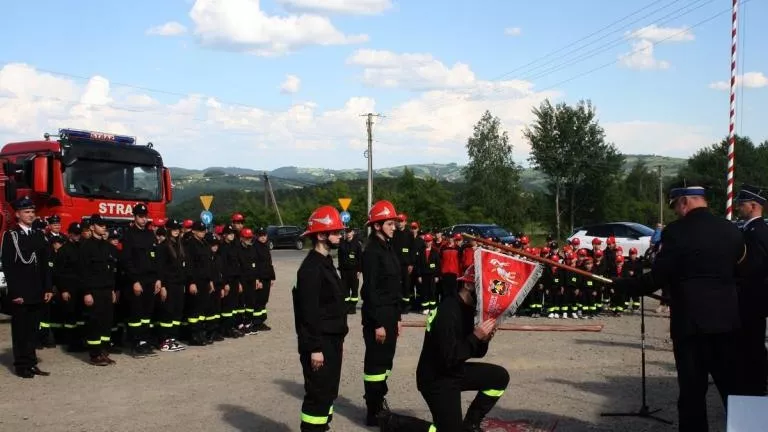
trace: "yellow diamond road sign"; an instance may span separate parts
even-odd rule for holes
[[[208,211],[213,201],[214,197],[213,195],[201,195],[200,198],[204,210]]]
[[[339,203],[343,211],[347,211],[348,208],[351,203],[351,198],[339,198]]]

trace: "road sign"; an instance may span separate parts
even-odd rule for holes
[[[215,196],[211,195],[200,195],[200,199],[203,207],[205,211],[209,210]]]
[[[210,211],[206,210],[205,210],[200,213],[200,219],[205,225],[209,225],[212,223],[213,219],[213,215]]]
[[[349,223],[351,219],[351,216],[349,212],[345,211],[344,211],[340,213],[340,214],[342,222],[345,224]]]
[[[349,206],[351,203],[351,198],[339,198],[339,200],[338,201],[343,211],[345,212],[348,210]]]

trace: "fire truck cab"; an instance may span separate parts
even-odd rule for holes
[[[10,203],[19,197],[28,196],[35,201],[38,216],[47,217],[55,214],[60,216],[63,230],[72,222],[79,222],[93,214],[100,214],[111,227],[125,227],[132,221],[132,207],[138,203],[144,203],[148,208],[150,219],[166,218],[166,205],[172,201],[172,188],[170,172],[163,164],[161,156],[153,147],[152,143],[137,145],[134,137],[73,129],[60,129],[57,135],[44,134],[44,140],[10,143],[0,149],[0,233],[16,222]]]

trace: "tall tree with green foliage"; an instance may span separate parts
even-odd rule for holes
[[[541,170],[549,178],[550,193],[554,199],[555,227],[558,237],[562,234],[561,216],[565,213],[569,214],[571,231],[574,227],[577,219],[581,222],[598,220],[604,216],[608,186],[617,179],[621,171],[624,159],[613,144],[606,143],[604,130],[597,121],[595,109],[590,102],[580,101],[575,107],[562,103],[554,106],[547,100],[533,110],[535,118],[533,124],[525,129],[524,135],[532,147],[530,161],[534,167]],[[567,199],[566,209],[562,209],[561,198]]]
[[[464,199],[465,205],[468,210],[481,209],[489,220],[509,228],[519,225],[522,221],[521,201],[519,184],[520,172],[520,167],[515,164],[512,158],[512,149],[507,132],[501,130],[500,118],[492,116],[487,110],[474,128],[473,136],[469,138],[466,146],[469,158],[469,164],[462,170],[466,180],[467,189]]]

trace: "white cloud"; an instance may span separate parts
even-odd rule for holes
[[[189,13],[195,25],[194,32],[204,46],[240,51],[262,56],[271,56],[285,54],[308,45],[338,45],[362,43],[368,40],[368,35],[346,35],[336,28],[327,17],[307,14],[282,16],[270,16],[260,9],[259,0],[197,0]]]
[[[283,4],[287,9],[323,13],[355,14],[364,15],[368,15],[379,14],[392,7],[392,0],[279,0],[279,3]]]
[[[285,80],[280,86],[281,93],[288,94],[293,94],[299,92],[301,82],[300,78],[295,75],[287,75]]]
[[[761,72],[749,72],[736,76],[736,86],[742,86],[748,88],[757,88],[768,87],[768,76],[767,76]],[[719,81],[709,84],[710,88],[718,90],[730,90],[730,81]]]
[[[638,39],[647,40],[653,42],[683,42],[692,41],[696,38],[688,27],[660,27],[654,24],[624,34],[629,39]]]
[[[647,40],[640,40],[632,43],[633,50],[628,53],[620,55],[620,61],[623,66],[632,69],[642,69],[646,70],[657,69],[666,69],[670,66],[669,62],[663,60],[659,60],[654,57],[654,47],[653,43]]]
[[[631,40],[632,51],[619,55],[620,64],[625,67],[632,69],[646,70],[663,69],[667,69],[671,66],[668,61],[655,58],[654,53],[654,49],[657,44],[664,42],[689,42],[695,39],[694,35],[688,27],[660,27],[654,24],[634,31],[625,33],[625,37]]]
[[[508,27],[504,29],[504,34],[508,36],[517,36],[521,35],[522,31],[523,30],[519,27]]]
[[[608,141],[615,143],[620,151],[626,154],[647,154],[652,153],[676,157],[689,157],[697,151],[718,141],[722,138],[721,130],[714,131],[711,126],[687,125],[668,122],[628,121],[626,122],[608,122],[602,124],[606,132],[606,137]]]
[[[187,30],[185,26],[175,21],[171,21],[164,24],[151,28],[146,31],[146,34],[150,35],[167,36],[174,36],[186,33]]]
[[[362,79],[365,84],[376,87],[387,87],[391,88],[402,87],[417,90],[448,88],[469,88],[477,82],[474,74],[466,63],[456,63],[450,68],[434,58],[429,54],[413,53],[400,54],[389,51],[382,50],[360,49],[347,59],[348,64],[364,67]]]

